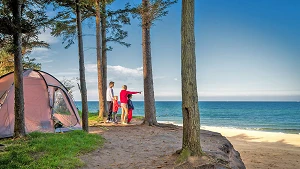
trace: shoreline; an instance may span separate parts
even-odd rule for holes
[[[270,127],[270,130],[257,130],[261,128],[241,128],[237,127],[221,126],[209,126],[203,125],[205,126],[199,126],[202,128],[210,127],[214,128],[218,128],[231,129],[237,130],[254,131],[262,132],[275,133],[280,133],[287,134],[300,135],[300,129],[282,129],[283,130],[294,130],[298,132],[294,133],[290,132],[285,132],[281,131],[281,129],[271,129]],[[171,124],[178,126],[181,126],[182,128],[182,123],[183,122],[179,123],[176,121],[170,121],[162,120],[158,120],[158,123]]]
[[[298,147],[300,147],[300,133],[298,134],[285,133],[281,132],[273,131],[275,132],[269,131],[258,130],[250,129],[242,129],[231,127],[227,127],[207,126],[201,126],[200,129],[207,130],[220,133],[221,134],[229,139],[230,138],[238,138],[251,142],[265,142],[269,143],[280,142]],[[157,121],[160,123],[177,125],[182,127],[182,125],[181,124],[177,124],[173,122],[169,121]]]

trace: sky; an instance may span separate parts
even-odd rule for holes
[[[195,27],[197,78],[197,88],[199,101],[300,101],[300,1],[295,0],[195,0]],[[177,4],[171,5],[168,15],[155,22],[155,24],[151,29],[151,48],[155,101],[170,101],[181,100],[181,0]],[[128,30],[128,37],[124,40],[132,45],[128,48],[114,43],[108,45],[113,46],[113,51],[108,52],[108,81],[115,81],[114,92],[118,94],[125,83],[130,91],[143,91],[142,60],[142,33],[139,19],[131,19],[131,25],[124,26],[124,30]],[[73,79],[75,86],[73,91],[75,100],[81,100],[76,79],[79,75],[77,42],[66,50],[62,41],[62,37],[51,37],[49,29],[40,35],[40,39],[46,41],[51,45],[51,49],[35,49],[31,56],[37,59],[42,65],[42,69],[60,79]],[[84,21],[83,27],[85,58],[86,78],[88,94],[88,100],[98,101],[95,38],[95,24],[90,21]],[[116,9],[123,8],[126,2],[137,5],[141,0],[117,0],[108,9]],[[143,94],[134,96],[133,100],[143,100]],[[48,12],[53,14],[53,10]]]

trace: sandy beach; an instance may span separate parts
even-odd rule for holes
[[[218,132],[227,138],[233,145],[236,150],[239,151],[247,169],[300,169],[300,135],[294,134],[290,134],[271,132],[256,131],[235,129],[215,127],[202,127],[202,129]]]
[[[107,141],[102,149],[101,148],[92,153],[85,155],[81,159],[88,165],[82,168],[173,168],[175,160],[174,153],[177,150],[181,148],[182,128],[178,127],[175,129],[156,127],[140,126],[138,121],[132,125],[125,126],[121,125],[110,125],[104,124],[100,127],[91,127],[91,132],[101,134]],[[241,155],[241,157],[247,169],[300,169],[300,135],[293,134],[273,133],[258,131],[242,130],[226,128],[210,127],[203,127],[202,129],[218,132],[224,136],[232,143],[234,147]]]

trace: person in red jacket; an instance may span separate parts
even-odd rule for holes
[[[118,103],[118,96],[114,96],[113,107],[113,111],[112,109],[113,115],[113,119],[114,123],[118,124],[116,123],[118,123],[117,116],[118,109],[120,106]]]
[[[121,123],[123,124],[127,124],[127,121],[126,121],[128,114],[128,103],[127,105],[128,99],[128,94],[137,94],[137,93],[141,94],[141,92],[137,92],[127,91],[127,87],[128,86],[124,85],[123,84],[122,89],[120,93],[120,99],[122,111],[121,118]]]

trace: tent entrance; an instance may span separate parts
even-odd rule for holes
[[[57,87],[54,91],[54,103],[52,109],[53,115],[52,115],[54,122],[55,129],[58,128],[64,128],[62,127],[68,128],[76,125],[77,123],[78,125],[78,120],[76,116],[69,103],[69,101],[66,96],[64,92],[64,91]]]

